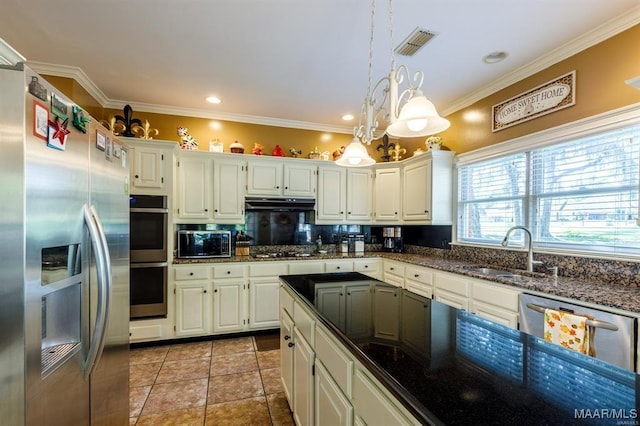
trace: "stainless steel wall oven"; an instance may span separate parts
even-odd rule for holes
[[[131,195],[130,203],[130,319],[138,319],[156,317],[167,317],[167,228],[168,212],[166,196],[144,195]]]

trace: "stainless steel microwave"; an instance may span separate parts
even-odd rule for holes
[[[218,230],[206,231],[198,230],[194,231],[188,230],[182,230],[178,232],[178,258],[206,258],[227,257],[231,257],[231,232]]]

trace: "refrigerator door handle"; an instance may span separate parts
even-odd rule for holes
[[[96,264],[97,280],[97,286],[98,290],[97,297],[96,323],[91,338],[91,342],[84,368],[84,375],[86,379],[91,374],[98,363],[104,346],[109,313],[110,303],[111,281],[112,279],[110,267],[111,263],[105,234],[97,212],[94,206],[89,207],[85,204],[83,207],[85,222],[89,231]]]

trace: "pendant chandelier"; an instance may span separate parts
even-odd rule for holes
[[[391,137],[404,138],[429,136],[446,130],[450,125],[449,121],[439,115],[433,103],[426,98],[421,90],[424,78],[423,71],[418,71],[410,79],[410,73],[407,67],[402,65],[396,69],[393,47],[393,13],[392,4],[393,0],[389,0],[389,25],[391,52],[391,69],[389,74],[381,79],[372,87],[372,69],[375,11],[376,0],[371,1],[371,25],[369,51],[368,86],[358,125],[354,127],[353,138],[336,164],[348,167],[361,167],[371,165],[376,162],[368,154],[365,145],[370,145],[372,141],[381,138],[385,133]],[[406,82],[407,87],[399,93],[399,86]],[[378,129],[381,123],[387,123],[385,130]],[[381,92],[380,98],[375,97],[375,92]]]

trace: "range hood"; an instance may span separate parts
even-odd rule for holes
[[[245,197],[245,211],[252,211],[266,210],[271,211],[289,211],[293,212],[306,211],[313,211],[315,207],[315,199],[309,198],[280,198],[258,197]]]

